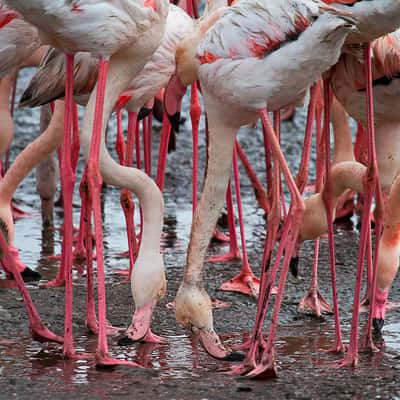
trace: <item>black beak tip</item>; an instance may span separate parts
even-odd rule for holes
[[[134,344],[135,342],[127,336],[125,334],[118,339],[117,344],[120,346],[128,346]]]
[[[33,270],[28,267],[26,267],[21,273],[21,275],[24,281],[27,282],[32,281],[36,281],[41,279],[41,274]]]
[[[289,267],[292,274],[296,279],[298,276],[298,269],[299,257],[294,257],[292,258],[291,258]]]
[[[169,120],[172,128],[174,132],[179,133],[180,125],[180,112],[176,112],[175,114],[171,115],[169,115]]]
[[[138,120],[143,120],[145,118],[151,113],[152,109],[144,107],[142,107],[139,112],[138,115]]]
[[[373,323],[374,331],[379,335],[383,334],[382,333],[382,331],[384,324],[384,319],[380,318],[373,318]]]
[[[245,355],[242,353],[237,352],[233,351],[223,359],[224,361],[233,362],[241,362],[245,359]]]

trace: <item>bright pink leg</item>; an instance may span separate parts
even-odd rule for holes
[[[94,218],[96,244],[97,262],[98,286],[98,304],[99,326],[98,347],[96,355],[96,362],[98,366],[108,366],[123,365],[138,366],[136,363],[109,357],[107,338],[106,306],[105,289],[104,258],[103,253],[103,239],[100,196],[102,180],[99,170],[99,156],[102,124],[104,97],[108,62],[100,58],[99,65],[99,74],[97,86],[95,116],[94,120],[93,133],[87,172],[89,190],[92,197]]]
[[[210,258],[205,261],[208,262],[225,262],[235,260],[242,259],[238,243],[235,226],[235,219],[233,205],[233,201],[231,181],[229,181],[228,187],[226,195],[227,211],[228,216],[229,238],[229,252],[220,256],[215,256]]]
[[[148,164],[147,171],[146,171],[149,176],[151,176],[152,172],[151,170],[152,168],[152,153],[151,155],[152,149],[152,113],[150,113],[148,117],[147,140],[147,146],[148,160]]]
[[[292,198],[292,204],[284,225],[278,250],[270,278],[266,279],[269,268],[269,263],[263,264],[261,289],[257,309],[256,325],[253,332],[249,353],[243,363],[237,368],[233,370],[233,373],[245,374],[250,377],[269,378],[277,376],[274,358],[274,347],[273,347],[281,302],[283,296],[283,292],[291,257],[297,237],[304,211],[304,204],[282,153],[277,136],[273,129],[269,118],[268,113],[265,109],[260,111],[261,120],[265,128],[264,130],[270,143],[274,155],[283,173],[288,185]],[[280,262],[284,249],[286,249],[281,272],[277,297],[275,301],[275,305],[267,343],[262,339],[261,332],[263,322],[274,279],[273,272],[276,271]],[[263,263],[268,260],[264,259]]]
[[[125,152],[125,141],[123,136],[122,123],[122,110],[120,109],[116,111],[117,123],[117,136],[115,145],[115,149],[117,153],[119,160],[120,164],[122,165],[124,164]]]
[[[72,115],[73,121],[73,134],[71,150],[71,163],[72,169],[75,173],[78,161],[79,160],[80,146],[79,124],[78,119],[78,111],[76,103],[73,103]]]
[[[167,116],[165,112],[164,112],[162,129],[161,133],[158,165],[156,182],[159,187],[161,191],[163,191],[165,174],[166,162],[167,157],[168,145],[171,129],[171,127]]]
[[[30,330],[32,338],[40,342],[44,342],[48,341],[55,342],[62,344],[64,339],[56,335],[44,326],[27,290],[23,280],[19,271],[15,264],[13,256],[9,252],[8,246],[3,234],[0,229],[0,247],[4,255],[2,261],[7,270],[11,271],[22,297],[27,310],[30,323]]]
[[[233,154],[233,164],[234,176],[237,199],[237,203],[240,227],[243,258],[243,264],[241,273],[228,281],[222,284],[220,288],[222,290],[239,292],[250,296],[257,297],[259,292],[260,280],[256,277],[255,277],[249,265],[247,255],[242,211],[241,200],[239,177],[237,158],[237,141]]]
[[[328,80],[324,80],[324,122],[325,158],[325,173],[326,179],[323,197],[327,215],[328,234],[329,242],[329,253],[331,273],[333,305],[335,321],[335,339],[333,347],[328,350],[335,352],[345,352],[345,347],[342,341],[337,294],[335,262],[334,246],[333,223],[332,189],[331,173],[330,146],[330,113],[332,97]]]

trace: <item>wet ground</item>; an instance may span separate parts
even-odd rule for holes
[[[182,277],[191,221],[191,145],[190,123],[186,122],[178,138],[178,150],[168,156],[165,190],[165,220],[163,245],[168,287],[166,296],[156,309],[153,321],[153,330],[167,339],[167,343],[159,345],[139,344],[127,347],[119,347],[115,338],[109,338],[110,352],[117,357],[132,359],[147,367],[143,370],[121,367],[111,370],[96,370],[93,360],[69,361],[62,358],[60,345],[34,343],[29,336],[27,316],[21,297],[15,289],[0,289],[0,341],[8,340],[0,346],[0,398],[83,399],[105,398],[168,399],[310,398],[400,398],[400,315],[398,311],[388,312],[383,341],[377,354],[360,354],[358,368],[335,369],[332,364],[341,357],[324,353],[333,342],[333,316],[318,319],[298,313],[296,306],[310,284],[313,255],[313,242],[306,243],[301,254],[300,279],[288,278],[280,316],[276,350],[279,379],[270,381],[252,381],[228,376],[222,372],[229,364],[212,359],[177,325],[173,313],[164,306],[173,299]],[[119,189],[109,186],[103,190],[105,252],[107,272],[107,317],[114,325],[124,327],[128,325],[134,309],[129,284],[120,284],[121,278],[112,274],[113,270],[128,267],[128,260],[115,258],[115,254],[127,248],[123,214],[119,206]],[[33,215],[16,222],[16,242],[24,262],[41,273],[45,280],[55,278],[59,262],[47,259],[47,255],[60,254],[61,236],[58,230],[41,230],[40,205],[32,173],[21,185],[15,197],[22,208]],[[253,326],[256,306],[255,300],[242,295],[218,291],[219,285],[240,271],[240,261],[222,264],[205,264],[206,288],[211,296],[229,303],[229,307],[214,311],[214,326],[228,344],[238,344],[247,337]],[[336,225],[337,282],[344,339],[348,341],[349,336],[359,232],[354,228],[354,221]],[[258,208],[249,181],[241,170],[241,184],[249,261],[258,274],[261,261],[265,229],[263,214]],[[29,283],[28,288],[41,317],[54,332],[63,335],[64,289],[40,289],[37,283]],[[86,276],[76,272],[74,279],[74,334],[77,351],[94,352],[96,348],[96,337],[88,334],[84,326]],[[301,151],[305,112],[299,112],[294,121],[283,124],[283,146],[291,167],[296,170]],[[244,129],[239,138],[261,180],[265,182],[262,136],[259,129]],[[12,157],[16,155],[38,131],[38,112],[17,111],[17,131]],[[320,280],[321,291],[331,302],[327,239],[321,239]],[[221,254],[228,249],[225,245],[211,244],[208,255]],[[395,279],[390,300],[400,301],[399,280]],[[200,142],[200,167],[204,166],[204,134],[202,130]],[[79,197],[75,197],[74,217],[77,226],[79,219]],[[154,127],[153,152],[158,148],[159,127]],[[62,225],[62,210],[56,209],[55,226]],[[360,332],[366,324],[366,314],[362,314]],[[19,87],[24,87],[28,74],[25,73]],[[113,134],[109,135],[110,150],[113,146]],[[114,132],[114,118],[110,132]],[[153,161],[153,177],[156,165]]]

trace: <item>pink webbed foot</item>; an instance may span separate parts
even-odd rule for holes
[[[211,240],[217,242],[222,243],[227,242],[231,241],[230,240],[229,236],[224,234],[221,232],[216,228],[214,231],[213,235]]]
[[[144,367],[132,361],[123,360],[110,357],[108,354],[101,353],[97,352],[95,357],[96,363],[96,367],[101,368],[109,368],[119,366],[126,366],[139,368],[143,368]]]
[[[220,286],[220,290],[227,291],[231,291],[238,292],[254,297],[258,297],[260,285],[260,280],[252,274],[245,274],[241,273],[235,277],[224,283]]]
[[[46,342],[53,342],[57,343],[62,344],[64,343],[64,339],[61,337],[57,335],[52,332],[47,328],[40,321],[30,326],[30,332],[33,339],[41,343]]]
[[[347,348],[343,343],[342,341],[336,338],[334,343],[334,345],[327,349],[323,349],[321,350],[327,353],[339,353],[343,354],[345,353]]]
[[[93,317],[89,317],[87,316],[85,320],[85,325],[89,332],[93,334],[98,335],[99,329],[97,318]],[[106,328],[106,334],[112,336],[114,336],[119,334],[125,329],[112,326],[111,324],[107,323]]]
[[[335,368],[352,367],[356,367],[358,363],[358,355],[351,352],[348,352],[344,359],[336,361],[331,365]]]
[[[65,286],[65,278],[57,278],[55,279],[45,283],[40,283],[39,286],[42,287],[60,287]]]
[[[214,256],[209,258],[205,260],[206,263],[223,262],[227,262],[235,260],[241,260],[242,256],[239,249],[235,249],[237,250],[231,250],[227,253],[219,256]]]
[[[332,314],[333,312],[332,308],[320,292],[318,288],[310,288],[306,294],[301,300],[298,306],[298,311],[303,312],[310,312],[318,317],[322,316],[322,312],[324,312]]]

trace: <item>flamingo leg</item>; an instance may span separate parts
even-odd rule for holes
[[[126,365],[138,367],[138,364],[129,361],[116,359],[110,357],[108,348],[107,337],[106,305],[105,290],[104,256],[101,208],[100,197],[102,182],[102,178],[99,171],[99,158],[104,99],[108,62],[107,60],[99,59],[99,71],[96,96],[96,104],[94,120],[92,140],[87,172],[88,186],[92,200],[93,208],[95,232],[97,261],[98,287],[98,304],[99,326],[98,346],[96,354],[96,364],[103,367],[119,365]]]
[[[273,154],[277,161],[285,178],[292,197],[292,204],[287,217],[285,221],[277,254],[274,261],[274,265],[268,280],[265,280],[266,274],[269,268],[269,263],[263,264],[261,287],[257,310],[256,325],[252,336],[250,349],[245,361],[232,373],[238,373],[245,374],[249,377],[268,378],[277,376],[274,358],[274,343],[280,308],[291,256],[294,249],[305,208],[303,201],[285,160],[279,144],[278,138],[273,128],[269,118],[267,109],[259,110],[259,112],[265,132],[272,149]],[[277,296],[275,302],[274,310],[267,343],[265,343],[261,337],[261,332],[263,321],[265,317],[266,305],[271,294],[275,271],[278,268],[284,249],[285,253],[282,266]],[[262,348],[262,354],[258,353]],[[257,359],[257,355],[261,356]]]
[[[10,253],[7,243],[2,231],[0,229],[0,247],[3,253],[2,262],[7,270],[11,272],[15,280],[27,310],[30,324],[30,331],[32,338],[40,342],[46,342],[48,341],[62,344],[64,342],[63,338],[56,335],[44,326],[28,292],[26,288],[20,272],[19,271],[15,263],[14,258]]]
[[[165,175],[166,162],[168,149],[168,144],[171,131],[171,126],[168,117],[164,111],[162,128],[160,142],[159,156],[157,174],[156,182],[162,192],[163,192],[164,183]]]
[[[324,80],[324,127],[325,153],[325,173],[326,177],[325,188],[323,196],[323,200],[326,208],[328,232],[330,265],[331,271],[331,279],[333,298],[333,306],[335,321],[335,339],[333,347],[329,349],[329,351],[336,352],[345,352],[345,347],[342,341],[337,294],[335,261],[334,246],[333,221],[332,187],[330,157],[330,111],[332,99],[332,94],[327,80]]]
[[[235,144],[235,148],[233,152],[233,165],[235,186],[237,198],[237,203],[241,236],[243,259],[242,270],[239,275],[238,275],[221,285],[221,290],[239,292],[250,296],[257,297],[259,292],[260,280],[256,277],[255,277],[250,267],[247,256],[243,218],[241,202],[241,198],[239,177],[237,157],[237,148],[238,144],[236,140]]]
[[[119,109],[116,111],[117,123],[117,134],[115,146],[115,149],[117,153],[120,164],[123,165],[124,161],[125,153],[125,143],[123,135],[122,122],[122,111],[123,110]],[[129,133],[129,128],[128,131]]]
[[[152,118],[153,114],[151,112],[148,117],[148,121],[147,135],[148,139],[147,140],[147,144],[148,162],[147,173],[151,178],[152,170],[152,159],[151,155],[152,149]]]
[[[229,252],[220,256],[215,256],[210,258],[205,261],[208,262],[225,262],[233,260],[242,259],[238,243],[235,226],[235,219],[233,205],[233,201],[231,181],[229,181],[228,187],[226,195],[227,211],[228,217],[229,239]],[[224,290],[222,284],[220,288],[222,290]]]
[[[306,294],[301,300],[297,309],[302,312],[306,311],[310,311],[318,317],[322,316],[322,312],[333,313],[332,307],[330,305],[322,295],[319,290],[318,281],[318,272],[319,244],[320,240],[318,236],[315,240],[313,268],[311,284]],[[321,110],[316,110],[316,131],[317,135],[316,142],[317,151],[316,172],[316,192],[322,191],[324,173],[323,169],[324,165],[324,140],[321,125]]]

